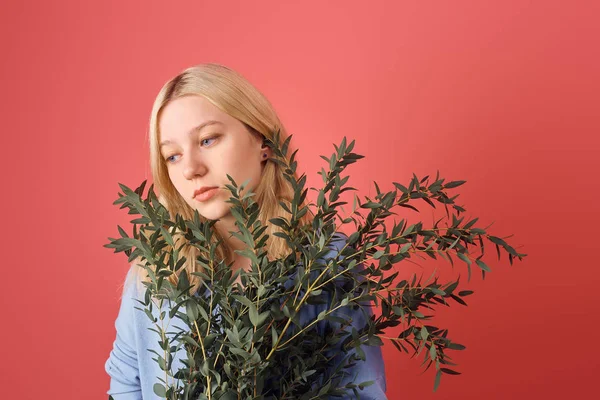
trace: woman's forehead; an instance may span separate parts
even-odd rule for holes
[[[224,112],[202,96],[194,96],[188,95],[169,101],[163,108],[160,114],[159,123],[162,125],[170,126],[183,123],[190,123],[199,124],[205,121],[212,120],[216,120],[225,124],[234,118]]]
[[[244,126],[241,122],[224,112],[207,100],[199,96],[187,96],[170,101],[163,109],[159,118],[159,135],[163,141],[169,141],[175,137],[183,137],[194,133],[198,133],[212,126],[219,126],[232,127],[237,125]]]

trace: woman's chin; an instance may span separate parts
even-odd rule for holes
[[[215,208],[208,206],[210,207],[204,207],[201,209],[197,207],[195,208],[202,217],[211,220],[225,220],[231,217],[231,213],[227,210],[219,208]]]

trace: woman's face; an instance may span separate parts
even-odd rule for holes
[[[176,189],[189,205],[205,218],[213,220],[229,220],[228,225],[232,225],[230,210],[232,203],[225,203],[230,197],[230,191],[223,186],[230,183],[227,173],[233,178],[238,186],[248,179],[249,183],[242,193],[246,193],[248,189],[255,189],[261,178],[264,158],[263,154],[271,155],[271,149],[267,146],[262,146],[262,140],[251,134],[241,122],[222,111],[202,96],[188,95],[169,102],[163,109],[159,122],[161,154],[166,165],[171,181]],[[194,196],[195,192],[203,187],[219,187],[201,196]]]

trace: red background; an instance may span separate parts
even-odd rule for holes
[[[291,6],[278,1],[218,2],[101,1],[3,2],[0,18],[2,105],[3,256],[1,301],[5,314],[1,328],[3,398],[104,399],[109,381],[103,367],[115,337],[114,325],[127,258],[102,247],[130,218],[113,204],[120,182],[132,187],[149,177],[146,130],[152,102],[162,84],[185,67],[202,62],[220,62],[241,72],[271,99],[299,148],[300,169],[309,175],[309,186],[320,186],[321,154],[329,155],[344,136],[356,140],[355,151],[367,157],[347,170],[360,194],[374,196],[373,179],[387,192],[393,181],[407,184],[414,171],[419,177],[439,171],[448,180],[467,180],[457,200],[482,227],[494,222],[489,232],[504,237],[527,256],[522,263],[488,258],[492,271],[483,282],[478,272],[466,288],[475,290],[467,308],[456,305],[439,311],[437,323],[450,329],[450,336],[468,349],[450,353],[463,375],[443,376],[438,393],[432,393],[434,368],[422,375],[421,358],[411,359],[386,342],[384,348],[389,398],[452,399],[558,398],[592,394],[598,374],[598,266],[597,255],[599,144],[600,37],[598,1],[495,1],[381,2],[303,1]],[[432,263],[404,264],[401,270],[427,273]],[[430,208],[422,205],[423,214],[405,213],[412,219],[432,223]],[[466,272],[462,263],[454,271],[443,261],[434,265],[446,275]]]

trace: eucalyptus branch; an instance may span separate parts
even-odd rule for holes
[[[288,157],[291,135],[281,142],[278,131],[267,141],[274,155],[270,160],[279,166],[293,190],[292,198],[280,199],[279,204],[288,215],[265,221],[280,229],[272,234],[285,241],[290,250],[289,256],[269,260],[265,249],[268,225],[259,219],[260,208],[251,190],[241,195],[248,182],[238,185],[228,174],[231,209],[238,231],[230,233],[247,246],[235,253],[251,260],[250,269],[233,273],[225,261],[215,259],[220,242],[212,240],[214,221],[202,221],[197,210],[189,221],[179,215],[171,216],[154,194],[152,184],[144,199],[145,181],[134,191],[119,183],[122,192],[114,203],[134,215],[131,236],[118,225],[119,237],[104,246],[126,254],[129,262],[138,260],[149,276],[141,309],[155,325],[176,318],[190,328],[170,339],[164,329],[157,329],[164,354],[156,359],[167,376],[154,386],[157,395],[171,399],[307,399],[351,392],[357,394],[371,382],[336,384],[344,375],[344,368],[366,358],[363,346],[382,346],[384,338],[400,351],[415,357],[423,353],[425,371],[435,364],[434,392],[438,387],[442,374],[457,375],[447,350],[464,350],[464,346],[450,340],[446,329],[429,324],[438,305],[449,307],[452,300],[466,307],[465,297],[474,294],[471,290],[459,290],[460,279],[441,283],[434,273],[427,281],[402,275],[401,262],[410,260],[413,256],[445,259],[454,268],[453,255],[467,266],[469,283],[473,263],[481,270],[483,279],[491,269],[483,260],[486,242],[495,246],[499,261],[504,251],[510,264],[525,257],[504,239],[477,225],[478,219],[461,216],[466,209],[454,202],[458,196],[450,193],[466,181],[445,181],[437,172],[435,179],[412,177],[408,185],[393,182],[394,190],[383,193],[375,181],[376,197],[362,200],[355,194],[351,214],[346,216],[337,211],[348,203],[340,200],[342,193],[357,189],[346,186],[350,176],[341,176],[347,167],[364,157],[353,152],[354,142],[347,143],[345,137],[330,157],[320,156],[329,164],[319,172],[324,186],[316,190],[316,203],[307,201],[306,174],[296,178],[296,150]],[[387,219],[402,207],[419,212],[418,201],[431,207],[444,206],[447,215],[428,227],[418,220],[410,225],[406,218],[388,228]],[[200,288],[191,295],[187,261],[175,239],[178,235],[200,252],[195,261],[204,270],[192,272],[200,281]],[[318,304],[325,304],[316,319],[300,324],[299,315],[305,310]],[[185,368],[172,372],[173,349],[186,351]],[[340,348],[343,353],[335,370],[328,369],[324,354],[336,354]],[[352,309],[367,315],[364,327],[352,327]],[[404,328],[395,338],[384,333],[400,324]],[[339,244],[344,225],[352,225],[351,233]],[[182,386],[169,385],[169,376],[182,382]],[[151,299],[159,299],[158,319]],[[301,222],[309,212],[312,217],[308,226]],[[370,309],[371,303],[382,308],[375,314]],[[318,327],[328,327],[328,334],[320,334]],[[233,285],[238,273],[243,285]],[[169,312],[162,311],[163,304],[171,307]]]

